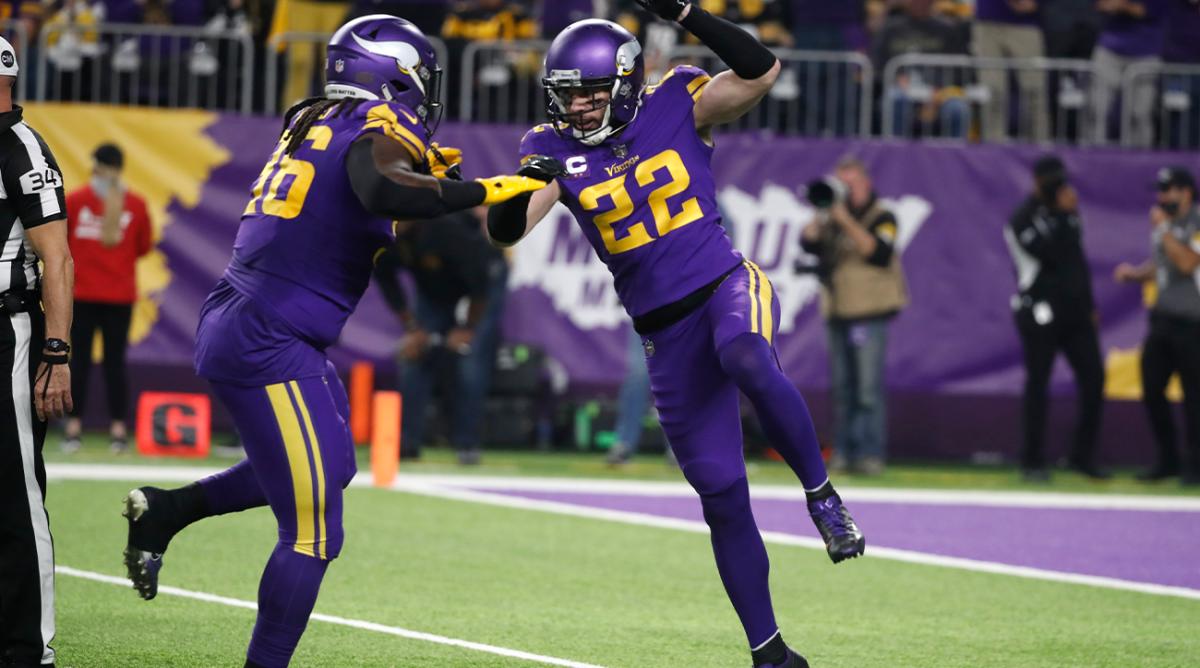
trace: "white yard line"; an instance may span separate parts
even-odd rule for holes
[[[317,613],[312,613],[310,620],[416,640],[450,646],[547,665],[575,668],[601,668],[600,666],[463,640],[365,621]],[[158,593],[232,607],[257,610],[255,602],[167,586],[159,586]],[[57,574],[130,588],[130,583],[127,579],[59,565],[56,569]]]
[[[438,475],[406,474],[399,477],[392,490],[468,502],[706,534],[709,528],[702,522],[578,505],[557,501],[537,500],[480,490],[590,492],[650,496],[682,496],[695,494],[687,485],[673,483],[534,478],[508,478]],[[846,499],[895,503],[953,503],[968,505],[1012,507],[1042,507],[1193,511],[1200,510],[1200,499],[1193,498],[1086,495],[1051,493],[962,492],[933,490],[858,489],[842,490]],[[869,557],[1033,579],[1200,600],[1200,590],[1027,567],[868,545]],[[107,480],[180,482],[195,480],[217,470],[198,467],[116,466],[99,465],[47,464],[47,472],[50,479]],[[762,532],[766,542],[824,550],[821,540],[778,532]],[[797,498],[790,487],[758,486],[777,491],[776,495],[756,493],[756,498]],[[371,486],[370,475],[360,473],[352,484],[361,487]]]
[[[839,492],[847,501],[866,502],[1003,507],[1200,512],[1200,496],[1158,496],[1046,492],[898,489],[839,486]],[[614,494],[636,496],[692,497],[696,494],[685,482],[500,476],[407,473],[402,469],[398,481],[399,489],[411,484],[483,491],[498,490],[524,492]],[[218,470],[207,467],[47,463],[47,475],[52,479],[188,482],[214,473]],[[800,500],[804,498],[803,491],[799,486],[751,484],[752,497],[761,499]],[[363,471],[354,479],[355,486],[371,486],[370,473]]]
[[[1084,585],[1156,595],[1200,600],[1200,590],[1028,567],[1017,566],[995,562],[945,556],[901,549],[872,546],[868,544],[867,553],[869,557],[1048,581]],[[396,488],[408,492],[448,499],[586,518],[611,521],[640,526],[680,530],[707,535],[709,531],[704,522],[657,516],[649,514],[590,507],[561,502],[529,499],[501,494],[449,488],[431,484],[423,485],[411,481]],[[767,543],[805,547],[824,550],[824,543],[819,539],[777,532],[761,532]]]

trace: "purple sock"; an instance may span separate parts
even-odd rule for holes
[[[244,460],[228,469],[197,482],[204,492],[209,514],[213,516],[266,506],[268,502],[249,460]]]
[[[278,542],[267,564],[260,582],[257,619],[247,654],[248,661],[267,668],[286,667],[304,630],[317,598],[321,582],[329,562],[298,553],[290,546]]]
[[[719,350],[720,365],[753,404],[765,434],[775,449],[793,470],[806,490],[815,490],[829,479],[811,417],[803,397],[779,367],[773,347],[759,334],[746,333],[735,337]]]
[[[774,616],[768,582],[769,564],[767,552],[752,513],[747,480],[743,476],[722,492],[701,495],[704,518],[709,527],[718,570],[730,600],[742,623],[751,647],[760,646],[779,631]]]

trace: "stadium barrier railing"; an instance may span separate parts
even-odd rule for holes
[[[903,54],[888,61],[882,72],[879,127],[884,138],[933,138],[964,141],[972,140],[1080,144],[1104,143],[1105,114],[1097,111],[1104,99],[1093,62],[1085,60],[1035,58],[990,58],[962,55],[936,54]]]
[[[245,113],[252,112],[254,86],[256,77],[254,43],[247,31],[213,31],[203,27],[189,27],[110,23],[96,25],[46,24],[38,38],[35,100],[44,101],[90,102],[157,107],[186,107]]]
[[[1123,72],[1121,88],[1123,101],[1138,100],[1143,103],[1142,108],[1135,104],[1121,104],[1121,131],[1122,145],[1130,148],[1193,149],[1200,148],[1200,65],[1152,63],[1134,63]],[[1147,116],[1147,109],[1153,116]]]
[[[784,67],[779,81],[759,108],[730,126],[736,129],[769,128],[785,134],[817,136],[864,136],[869,134],[872,115],[872,85],[874,73],[869,59],[859,53],[776,50]],[[540,81],[542,65],[549,42],[544,40],[475,42],[465,46],[462,56],[462,71],[458,86],[458,120],[467,122],[531,124],[547,120],[545,98]],[[700,46],[678,45],[669,51],[665,62],[654,69],[665,70],[667,65],[690,62],[714,74],[726,68],[710,50]]]
[[[13,44],[16,52],[17,61],[21,70],[16,82],[18,99],[27,99],[29,94],[29,86],[30,74],[36,70],[29,58],[29,31],[28,24],[21,20],[6,19],[0,21],[0,33]]]
[[[461,57],[461,76],[457,83],[457,118],[463,122],[532,124],[547,121],[545,99],[540,80],[542,65],[550,42],[545,40],[525,40],[521,41],[479,41],[465,45]]]
[[[781,61],[782,69],[776,84],[756,109],[727,127],[740,130],[770,129],[783,134],[806,136],[870,136],[873,110],[873,95],[874,69],[869,58],[857,52],[834,52],[776,49],[774,53]],[[696,45],[678,45],[669,52],[672,63],[687,62],[698,66],[714,75],[727,68],[708,48]]]
[[[322,73],[325,61],[325,49],[333,33],[293,31],[276,34],[268,42],[266,48],[264,76],[264,100],[263,107],[267,113],[280,113],[300,99],[282,99],[287,89],[287,62],[294,49],[305,49],[316,50],[319,55],[311,60]],[[446,44],[438,37],[427,37],[434,49],[439,63],[443,69],[442,102],[446,103],[448,86],[453,75],[448,70],[448,57]],[[322,78],[317,72],[307,78],[306,96],[311,97],[323,94],[318,87]]]

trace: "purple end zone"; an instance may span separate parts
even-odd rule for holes
[[[869,556],[871,546],[884,546],[933,554],[1200,590],[1200,560],[1193,558],[1200,550],[1200,512],[1024,508],[867,502],[848,504],[867,540]],[[549,493],[488,490],[512,496],[683,519],[703,521],[697,498],[570,493]],[[753,503],[758,525],[764,530],[817,538],[803,502],[756,499]]]

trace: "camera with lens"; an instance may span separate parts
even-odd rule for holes
[[[813,207],[822,211],[827,211],[835,204],[844,200],[847,193],[846,187],[840,180],[830,177],[823,177],[809,183],[806,188],[806,198]]]
[[[807,183],[805,197],[817,212],[818,220],[810,224],[824,225],[823,219],[827,219],[829,210],[837,203],[845,201],[847,189],[844,183],[834,177],[822,177]],[[828,258],[804,253],[793,264],[793,271],[797,274],[813,274],[822,279],[828,278],[832,270]]]

